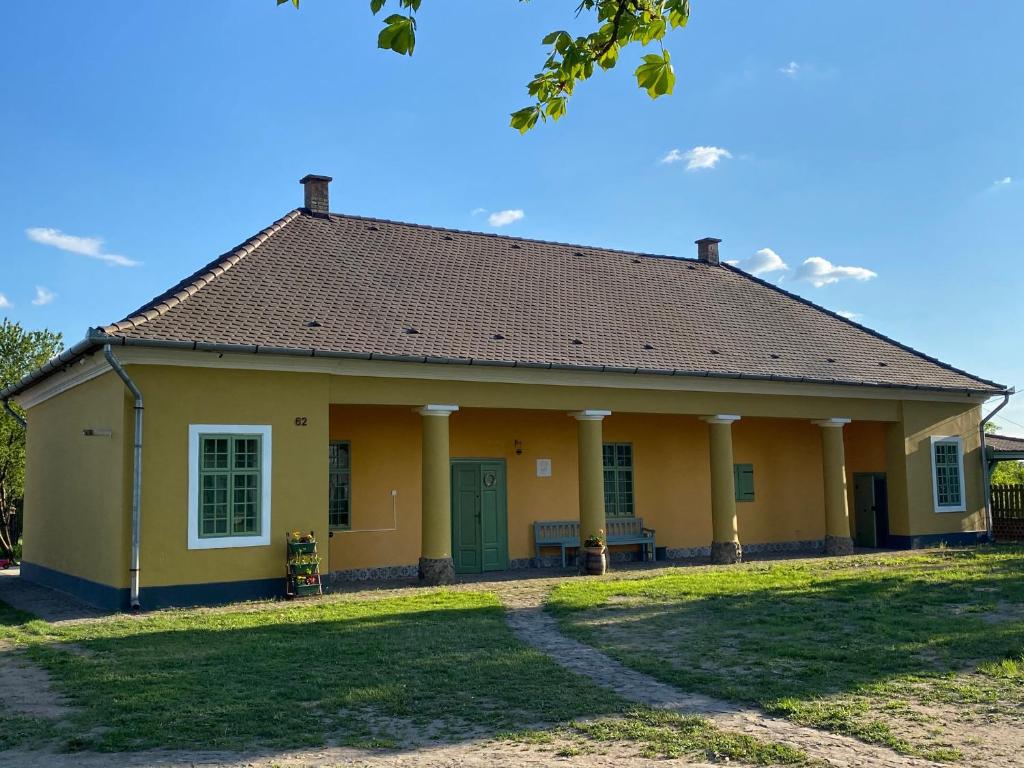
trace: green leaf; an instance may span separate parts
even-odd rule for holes
[[[299,4],[300,0],[277,0],[277,6],[291,2],[295,8],[299,8]]]
[[[567,108],[567,97],[555,97],[549,100],[545,108],[546,114],[556,121],[565,115]]]
[[[371,11],[374,15],[378,14],[385,4],[387,0],[370,0],[370,7]]]
[[[666,21],[660,17],[652,20],[648,26],[643,31],[641,39],[642,44],[646,45],[655,40],[659,40],[664,37],[666,30]]]
[[[510,126],[515,129],[524,134],[535,126],[541,115],[541,110],[539,105],[521,109],[511,114]]]
[[[639,87],[646,89],[649,96],[653,98],[672,93],[675,82],[675,73],[670,61],[669,51],[664,51],[662,55],[654,54],[648,54],[643,57],[643,63],[637,69],[635,73]]]
[[[381,31],[378,37],[378,47],[382,49],[389,49],[404,55],[412,55],[415,45],[415,22],[413,18],[395,13],[384,20],[385,27]]]

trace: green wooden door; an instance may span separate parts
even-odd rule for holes
[[[508,536],[505,465],[502,460],[460,460],[452,461],[452,528],[454,565],[457,573],[476,573],[506,569],[508,562]]]
[[[876,522],[875,475],[870,473],[855,473],[853,477],[854,481],[854,512],[855,544],[859,547],[873,548],[878,546]]]

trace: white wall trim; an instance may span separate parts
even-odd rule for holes
[[[931,436],[929,445],[930,455],[933,498],[934,512],[939,513],[961,513],[966,512],[966,483],[964,473],[964,462],[963,439],[958,436]],[[955,443],[957,448],[958,469],[960,490],[960,504],[956,506],[940,506],[938,498],[937,476],[935,460],[935,444],[941,442]]]
[[[726,414],[715,414],[717,415],[703,416],[700,419],[710,424],[731,424],[738,421],[742,418],[740,415]]]
[[[567,414],[579,421],[601,421],[606,417],[611,415],[611,410],[605,410],[587,409],[585,410],[571,412]]]
[[[970,395],[900,388],[773,381],[694,376],[474,365],[419,363],[335,358],[148,348],[144,347],[119,346],[116,353],[123,364],[198,367],[222,369],[304,372],[348,376],[475,382],[484,382],[621,389],[757,394],[895,401],[903,400],[981,404],[995,395]],[[58,373],[14,399],[19,405],[29,408],[110,369],[100,354],[74,364],[69,371]],[[86,367],[78,372],[79,364]]]
[[[13,399],[26,410],[70,389],[100,376],[108,372],[113,372],[110,366],[101,354],[95,354],[90,357],[84,357],[69,366],[67,370],[55,374],[29,390]]]
[[[852,422],[851,418],[835,417],[818,420],[814,420],[813,423],[823,428],[840,428]]]
[[[254,425],[190,424],[188,430],[188,549],[195,550],[266,546],[270,544],[271,522],[272,430],[271,425]],[[206,433],[229,434],[257,434],[261,436],[261,527],[259,536],[199,537],[199,436]]]
[[[459,410],[459,405],[437,404],[428,404],[414,410],[422,416],[441,416],[446,417]]]

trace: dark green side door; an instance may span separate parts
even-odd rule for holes
[[[508,564],[508,537],[505,464],[503,460],[452,460],[452,528],[454,565],[457,573],[476,573],[506,569]]]

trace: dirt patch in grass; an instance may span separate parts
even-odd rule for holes
[[[20,716],[53,720],[60,720],[69,716],[72,710],[67,699],[55,690],[49,673],[43,668],[29,660],[23,653],[13,649],[0,647],[0,707],[5,713]]]

